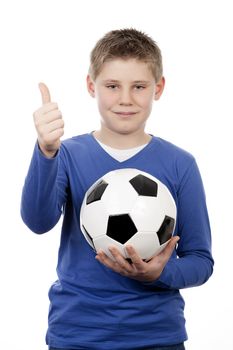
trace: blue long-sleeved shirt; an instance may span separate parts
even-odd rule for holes
[[[50,300],[49,323],[46,339],[50,346],[61,348],[87,349],[100,350],[139,349],[156,345],[167,345],[176,344],[187,339],[184,314],[184,302],[179,289],[200,285],[207,281],[213,271],[213,259],[211,253],[211,235],[203,185],[197,165],[192,155],[164,140],[154,137],[146,147],[134,156],[123,162],[119,162],[106,153],[90,133],[63,141],[56,158],[50,159],[44,157],[36,145],[22,194],[21,214],[24,221],[31,230],[39,234],[47,232],[55,226],[64,213],[57,269],[58,279],[51,287],[49,293]],[[142,170],[156,177],[167,186],[173,196],[177,206],[177,220],[175,233],[180,236],[178,247],[165,267],[159,279],[151,283],[142,283],[122,276],[106,268],[95,259],[95,253],[86,241],[81,231],[79,218],[82,201],[87,190],[97,179],[111,170],[130,167]]]

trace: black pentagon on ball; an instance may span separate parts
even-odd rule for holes
[[[172,236],[173,231],[175,223],[175,220],[172,218],[168,216],[165,216],[165,217],[162,224],[161,225],[157,233],[159,241],[161,245],[169,240]]]
[[[109,216],[107,228],[107,236],[111,237],[113,239],[122,244],[126,243],[137,231],[137,229],[130,216],[130,215],[126,214],[123,214],[119,215],[113,215]]]
[[[87,205],[92,203],[101,199],[104,192],[108,185],[104,180],[102,180],[95,186],[87,197],[86,202]]]
[[[156,182],[149,178],[141,174],[140,174],[136,176],[129,181],[130,183],[140,196],[148,196],[157,197],[158,188],[158,184]]]

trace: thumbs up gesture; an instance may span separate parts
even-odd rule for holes
[[[42,99],[42,107],[35,111],[33,115],[34,119],[34,123],[37,131],[38,136],[38,140],[39,146],[44,155],[51,158],[55,155],[60,146],[61,141],[59,140],[64,133],[64,122],[62,118],[62,115],[58,107],[57,103],[51,102],[50,93],[48,87],[44,83],[40,83],[39,87]]]

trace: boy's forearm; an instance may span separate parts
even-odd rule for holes
[[[21,205],[21,215],[24,222],[30,229],[36,233],[43,233],[49,231],[58,221],[62,211],[58,209],[58,202],[56,186],[56,181],[58,169],[58,160],[55,158],[49,159],[44,156],[36,145],[22,192]]]
[[[192,254],[190,253],[183,257],[176,259],[172,259],[168,262],[158,280],[152,283],[156,286],[167,289],[181,289],[198,286],[204,284],[209,278],[212,275],[214,262],[211,255],[208,251],[203,253],[195,252]]]

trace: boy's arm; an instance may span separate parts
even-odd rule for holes
[[[38,144],[36,144],[29,169],[28,173],[26,177],[22,193],[21,204],[21,215],[24,222],[33,232],[41,234],[46,232],[53,228],[58,221],[61,215],[63,206],[66,200],[66,185],[67,181],[65,173],[63,169],[60,155],[60,151],[54,158],[50,159],[44,156],[40,150]]]
[[[213,259],[211,253],[211,242],[210,229],[204,191],[199,171],[195,162],[191,166],[182,179],[178,192],[178,234],[180,237],[176,251],[174,251],[177,241],[175,236],[162,252],[147,263],[143,262],[132,247],[128,247],[127,252],[133,264],[130,264],[122,257],[116,247],[110,250],[115,259],[115,263],[102,252],[98,252],[97,259],[113,270],[123,275],[146,283],[152,286],[167,289],[178,289],[200,285],[207,281],[211,275],[213,270]]]
[[[61,114],[56,103],[51,102],[49,90],[45,84],[40,83],[39,87],[42,99],[42,106],[34,114],[34,121],[38,136],[38,142],[35,147],[32,159],[23,189],[21,203],[21,216],[26,225],[33,231],[37,233],[43,233],[51,229],[58,221],[62,211],[62,207],[66,199],[65,188],[67,183],[64,169],[61,158],[59,155],[59,150],[61,142],[60,139],[64,132],[64,125]]]
[[[214,263],[211,251],[211,233],[203,185],[199,170],[195,161],[192,164],[181,181],[178,193],[178,233],[180,240],[177,249],[177,254],[178,258],[170,259],[164,269],[158,280],[153,283],[159,287],[177,289],[201,285],[206,282],[213,272],[213,267]]]

